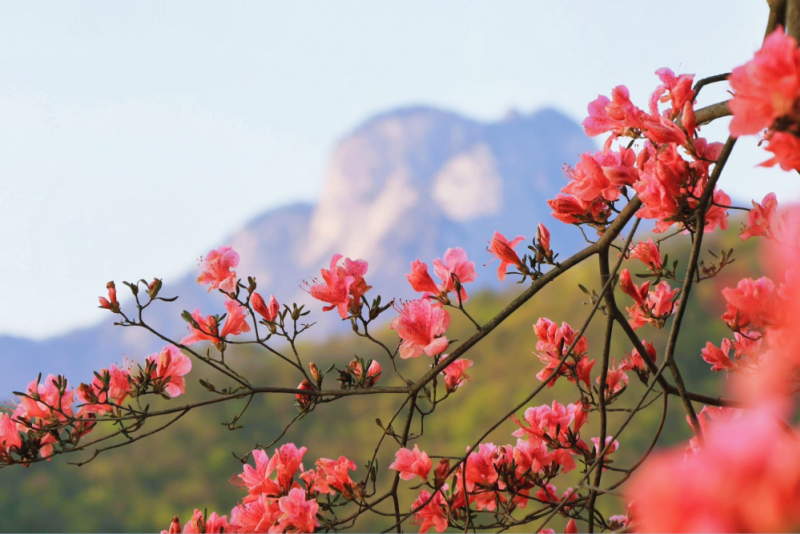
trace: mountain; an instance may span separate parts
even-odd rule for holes
[[[491,258],[483,250],[495,229],[510,237],[521,234],[530,239],[535,235],[537,222],[545,222],[551,230],[554,250],[568,255],[584,242],[578,230],[551,219],[546,200],[554,197],[564,183],[562,166],[595,147],[576,123],[552,108],[526,115],[511,113],[501,121],[484,123],[431,107],[410,107],[381,114],[365,122],[338,143],[328,164],[322,194],[317,205],[295,204],[268,211],[232,235],[228,243],[240,253],[239,276],[255,275],[261,293],[274,293],[281,302],[311,303],[300,283],[315,276],[335,252],[369,261],[368,282],[375,288],[369,293],[390,297],[413,297],[404,276],[413,260],[418,258],[429,263],[450,247],[462,246],[478,266],[479,279],[472,285],[474,289],[499,286],[493,269],[479,267]],[[0,398],[7,398],[12,390],[20,390],[39,373],[65,374],[75,383],[89,380],[91,372],[126,357],[138,361],[164,344],[144,330],[115,327],[111,317],[103,324],[40,341],[0,336]],[[221,297],[196,286],[196,268],[176,283],[165,282],[162,296],[181,296],[175,303],[161,303],[148,310],[147,322],[176,340],[183,336],[187,325],[179,318],[181,310],[199,308],[205,313],[221,313]],[[321,322],[315,329],[317,337],[346,326],[332,320]],[[119,283],[120,295],[128,291]],[[319,302],[311,305],[318,312]]]

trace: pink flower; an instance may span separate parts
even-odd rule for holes
[[[303,470],[302,463],[302,459],[307,449],[306,447],[297,448],[293,443],[288,443],[275,450],[274,453],[267,466],[267,471],[277,473],[276,482],[280,487],[286,490],[292,487],[292,483],[294,476],[299,470]]]
[[[608,447],[604,455],[604,463],[608,456],[616,451],[619,447],[619,443],[617,440],[613,440],[613,436],[606,436],[605,442],[605,446]],[[595,455],[598,455],[601,451],[602,447],[600,445],[600,438],[590,438],[594,446]],[[605,467],[602,469],[605,470]]]
[[[718,348],[709,341],[701,352],[701,356],[707,363],[712,364],[711,370],[717,372],[723,370],[729,370],[735,368],[735,364],[731,360],[728,355],[730,348],[730,341],[727,339],[722,339],[721,348]]]
[[[738,235],[742,240],[746,240],[751,237],[762,236],[769,238],[773,238],[772,224],[777,208],[777,201],[775,193],[770,193],[764,197],[760,204],[752,200],[753,209],[748,212],[747,219],[742,232]],[[800,151],[800,144],[797,149]]]
[[[758,328],[769,325],[774,323],[773,310],[774,312],[773,296],[775,289],[775,285],[769,278],[763,277],[756,280],[749,278],[740,280],[736,288],[724,288],[722,293],[727,302],[727,311],[721,318],[732,327],[737,326],[734,330],[748,326]]]
[[[638,259],[656,273],[662,269],[662,260],[660,251],[657,245],[653,243],[652,239],[648,239],[648,242],[640,242],[630,250],[630,257],[633,259]]]
[[[271,532],[278,521],[282,514],[278,500],[268,498],[264,493],[254,500],[246,501],[234,508],[231,513],[231,531],[239,533],[262,533]]]
[[[399,316],[392,321],[391,328],[397,332],[402,341],[399,350],[401,358],[405,359],[418,357],[424,353],[431,357],[443,352],[448,347],[448,340],[444,335],[450,323],[449,313],[437,302],[432,302],[427,297],[417,300],[405,302]]]
[[[428,475],[432,467],[432,463],[427,454],[419,449],[416,444],[413,451],[406,448],[401,448],[395,455],[396,459],[388,468],[400,472],[400,478],[404,480],[412,480],[415,476],[419,476],[423,481],[427,481]]]
[[[634,498],[631,512],[639,532],[778,532],[795,530],[800,522],[800,474],[800,456],[797,452],[797,438],[776,425],[774,414],[757,411],[744,413],[742,418],[717,422],[704,433],[704,446],[694,454],[686,455],[682,446],[667,452],[656,452],[633,476],[626,494]]]
[[[505,281],[508,266],[513,265],[522,268],[522,262],[517,253],[513,250],[519,243],[525,239],[523,236],[517,236],[513,241],[508,241],[501,233],[496,231],[493,236],[488,250],[495,258],[500,260],[500,264],[497,271],[497,274],[500,281]]]
[[[692,88],[694,77],[692,74],[684,74],[676,76],[672,70],[668,68],[661,68],[656,71],[656,73],[663,84],[656,89],[651,98],[660,100],[660,102],[664,102],[671,101],[672,106],[669,118],[675,118],[680,111],[683,110],[686,104],[691,104],[694,99],[694,92]]]
[[[642,356],[635,347],[632,351],[631,355],[626,354],[626,358],[621,363],[619,369],[626,370],[633,370],[639,373],[646,373],[649,369]],[[657,361],[657,352],[655,347],[652,343],[642,340],[644,346],[648,355],[653,362]]]
[[[458,359],[446,367],[440,374],[445,376],[445,384],[447,393],[452,393],[458,388],[466,382],[471,380],[471,377],[465,374],[465,370],[471,367],[474,363],[470,360],[464,359]]]
[[[29,397],[23,397],[13,415],[13,419],[17,421],[22,417],[31,420],[35,418],[44,421],[65,421],[68,416],[72,417],[74,413],[72,407],[74,400],[74,390],[65,390],[62,396],[57,383],[64,378],[49,374],[42,383],[34,380],[29,383],[26,392],[29,396],[38,396],[39,401]]]
[[[631,278],[630,273],[626,268],[621,271],[619,281],[621,290],[626,294],[633,298],[637,305],[644,306],[649,294],[649,290],[650,282],[648,281],[644,282],[640,287],[633,283]]]
[[[264,300],[259,293],[254,292],[251,297],[251,301],[253,310],[260,314],[267,322],[274,322],[278,315],[280,310],[280,306],[274,295],[270,295],[269,305],[266,305]]]
[[[216,345],[220,343],[218,335],[218,326],[214,316],[208,315],[204,318],[198,307],[190,315],[198,327],[196,328],[190,323],[188,327],[190,334],[181,339],[180,345],[190,345],[204,341],[210,341]]]
[[[664,319],[671,315],[677,303],[674,299],[680,288],[672,289],[666,281],[661,281],[656,287],[654,292],[650,292],[648,299],[647,306],[651,313],[654,317]]]
[[[20,436],[17,425],[8,414],[0,413],[0,458],[8,452],[10,448],[15,448],[19,450],[22,446],[22,442]]]
[[[714,204],[708,209],[705,219],[704,233],[708,233],[713,231],[718,227],[722,230],[728,229],[728,218],[727,209],[731,204],[731,200],[729,196],[720,189],[714,190],[713,200]]]
[[[231,293],[235,290],[237,281],[236,271],[231,270],[238,266],[239,262],[239,255],[230,247],[223,246],[208,253],[205,259],[201,259],[201,267],[202,271],[197,280],[198,284],[205,285],[209,284],[209,291],[216,289],[220,289],[226,292]]]
[[[249,332],[250,328],[246,321],[246,309],[237,302],[233,300],[226,300],[225,305],[227,315],[221,332],[219,332],[219,327],[213,315],[209,315],[204,319],[198,308],[191,315],[199,328],[189,325],[190,334],[181,340],[181,345],[191,345],[203,341],[210,341],[219,347],[224,340],[231,335],[238,335],[244,332]]]
[[[560,355],[575,342],[576,333],[570,325],[563,321],[561,327],[552,321],[546,318],[540,318],[534,326],[534,332],[539,340],[536,345],[537,350],[550,353],[554,355]],[[581,336],[573,349],[573,353],[577,355],[585,353],[588,349],[588,342],[585,336]]]
[[[109,376],[108,391],[103,391],[103,385],[100,379],[95,377],[90,385],[82,384],[76,389],[76,397],[85,404],[81,408],[81,413],[89,413],[104,414],[110,412],[113,408],[107,403],[111,402],[115,404],[120,405],[130,393],[130,386],[129,379],[130,373],[129,369],[116,367],[116,364],[112,364],[110,370],[102,369],[99,374],[102,376],[107,372]]]
[[[566,167],[565,172],[572,181],[561,192],[571,194],[581,200],[589,202],[599,197],[605,200],[613,201],[620,198],[620,187],[634,184],[638,179],[638,171],[636,167],[636,152],[623,147],[616,151],[608,149],[591,154],[584,153],[575,168]]]
[[[610,214],[610,210],[608,204],[604,201],[598,198],[591,201],[583,201],[572,195],[558,194],[556,198],[547,201],[552,210],[551,215],[555,218],[568,224],[575,224],[583,222],[589,222],[604,223],[608,218]]]
[[[415,291],[431,294],[435,296],[444,295],[455,290],[454,274],[462,285],[460,289],[460,297],[462,302],[467,301],[468,297],[463,284],[474,281],[477,276],[474,269],[474,262],[467,260],[466,252],[462,248],[458,247],[454,249],[447,249],[444,255],[444,261],[438,258],[433,261],[435,274],[442,282],[438,286],[428,273],[428,265],[416,259],[411,265],[413,271],[406,276]]]
[[[606,384],[604,389],[606,398],[609,398],[621,392],[624,388],[628,386],[629,380],[628,376],[624,371],[624,364],[621,362],[619,367],[616,367],[615,363],[612,358],[612,362],[607,371]],[[599,375],[596,380],[596,384],[601,384]]]
[[[302,489],[296,488],[289,491],[288,495],[279,499],[279,506],[281,513],[277,525],[281,532],[314,532],[315,528],[320,524],[316,518],[319,506],[316,500],[312,499],[306,500],[305,492]]]
[[[164,347],[160,353],[154,354],[147,357],[147,361],[156,363],[156,367],[151,375],[151,379],[158,379],[161,384],[165,384],[164,389],[169,396],[173,398],[185,393],[185,389],[186,385],[183,377],[191,371],[192,367],[191,359],[181,353],[179,348],[173,345],[169,345]]]
[[[405,275],[411,285],[414,291],[438,295],[440,291],[437,285],[428,272],[428,265],[418,260],[416,260],[411,264],[412,272]]]
[[[355,484],[349,475],[349,471],[357,469],[356,463],[341,455],[338,460],[323,458],[317,460],[316,487],[318,492],[325,494],[333,494],[335,490],[340,492],[347,498],[352,497]]]
[[[546,445],[542,441],[533,439],[530,440],[518,439],[517,445],[514,449],[513,457],[517,467],[516,472],[518,476],[521,476],[530,470],[535,474],[552,464],[552,455],[548,453]]]
[[[269,468],[269,456],[264,450],[258,449],[254,449],[252,454],[255,464],[255,468],[247,464],[244,465],[242,473],[236,476],[240,481],[230,480],[234,485],[246,487],[250,495],[256,495],[265,494],[269,496],[276,497],[280,495],[281,489],[275,482],[269,478],[275,469]]]
[[[574,519],[570,519],[565,528],[565,534],[577,534],[578,532],[577,526],[575,521]]]
[[[498,474],[494,462],[498,449],[493,443],[479,444],[479,449],[470,453],[467,460],[466,473],[467,490],[470,492],[474,490],[475,485],[485,486],[493,486],[498,479]]]
[[[780,132],[772,132],[767,135],[768,143],[766,149],[774,154],[772,158],[760,164],[760,166],[771,167],[778,164],[782,170],[787,171],[795,170],[800,171],[800,138],[790,133]]]
[[[363,277],[368,269],[368,262],[361,260],[352,260],[346,257],[344,267],[336,265],[343,256],[335,253],[331,260],[329,270],[321,269],[322,283],[314,281],[309,291],[312,297],[330,304],[330,306],[323,307],[323,311],[328,311],[337,308],[342,319],[348,318],[350,312],[360,313],[361,303],[361,298],[372,287],[367,285]]]
[[[238,335],[244,332],[249,332],[250,328],[246,321],[246,309],[235,301],[231,300],[227,300],[225,303],[225,307],[227,311],[227,315],[220,337],[224,339],[231,335]]]
[[[453,275],[457,277],[462,287],[461,286],[460,297],[462,302],[466,302],[468,298],[467,294],[462,285],[471,282],[475,280],[477,275],[474,269],[475,265],[474,262],[467,259],[467,255],[463,248],[457,247],[453,249],[448,248],[443,255],[443,261],[437,258],[433,261],[434,271],[438,278],[442,280],[441,291],[447,293],[455,290]]]
[[[622,85],[612,89],[612,101],[604,96],[600,96],[588,105],[589,116],[582,123],[588,136],[593,137],[609,131],[617,135],[626,135],[632,129],[638,129],[642,127],[643,111],[632,104],[628,89]]]
[[[192,519],[185,524],[183,530],[183,534],[201,534],[226,532],[230,527],[227,520],[227,516],[220,517],[216,512],[212,512],[206,520],[202,511],[195,509]]]
[[[448,487],[445,483],[441,490],[437,490],[432,499],[429,491],[422,490],[417,498],[412,505],[411,509],[415,510],[427,502],[427,504],[414,514],[413,524],[420,526],[420,534],[425,534],[433,527],[439,534],[448,528],[448,507],[441,491],[447,491]]]
[[[729,79],[732,88],[735,92],[729,106],[733,114],[733,119],[730,124],[731,134],[735,136],[754,134],[771,126],[776,119],[792,113],[800,94],[800,56],[795,39],[785,34],[783,28],[779,27],[765,39],[762,47],[748,63],[733,70]]]

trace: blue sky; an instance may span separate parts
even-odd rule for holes
[[[0,24],[0,218],[2,230],[0,333],[43,337],[105,318],[94,306],[107,281],[156,276],[176,277],[194,266],[195,260],[260,211],[292,201],[317,199],[327,158],[336,140],[372,114],[412,103],[442,106],[480,120],[496,120],[512,107],[526,113],[548,104],[581,121],[589,101],[623,83],[643,108],[658,79],[652,73],[662,66],[703,76],[724,72],[747,60],[759,45],[766,19],[766,3],[749,0],[672,1],[662,10],[655,3],[638,1],[333,2],[153,2],[7,3]],[[800,196],[798,177],[753,166],[766,157],[751,139],[740,143],[722,187],[739,199],[758,198],[773,190],[787,200]],[[724,88],[708,90],[702,101],[725,98]],[[703,130],[709,138],[724,139],[725,126]]]

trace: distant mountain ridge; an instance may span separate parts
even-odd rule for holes
[[[480,267],[491,258],[483,250],[495,229],[511,237],[521,234],[532,239],[538,222],[545,222],[551,230],[555,249],[565,254],[577,249],[584,241],[577,230],[551,219],[546,200],[554,197],[564,184],[562,164],[575,161],[580,153],[595,148],[580,126],[554,109],[544,109],[528,115],[512,114],[502,121],[483,123],[432,107],[410,107],[376,115],[338,142],[327,168],[322,195],[317,204],[298,203],[267,211],[233,234],[228,243],[242,255],[237,274],[256,276],[261,294],[274,293],[280,302],[310,302],[310,297],[299,288],[302,281],[318,275],[320,267],[327,267],[333,252],[369,261],[368,281],[374,288],[369,294],[408,298],[413,295],[403,275],[416,258],[429,263],[450,247],[462,246],[477,264],[479,276],[471,288],[499,287],[493,270]],[[39,373],[65,374],[74,384],[91,379],[91,372],[127,357],[138,361],[164,344],[142,329],[114,327],[111,315],[103,323],[40,341],[0,335],[0,398],[7,398],[12,390],[21,390]],[[187,325],[179,318],[181,310],[199,308],[205,313],[218,313],[222,308],[221,296],[197,286],[195,269],[177,282],[166,281],[161,295],[180,297],[176,303],[159,303],[146,320],[175,339],[183,337]],[[317,336],[344,328],[333,316],[321,321],[318,314]],[[319,302],[311,305],[319,313]]]

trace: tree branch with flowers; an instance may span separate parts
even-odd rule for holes
[[[762,164],[800,173],[800,0],[771,0],[766,39],[756,55],[729,73],[700,79],[665,68],[655,72],[660,82],[644,108],[637,106],[623,84],[590,103],[583,125],[588,136],[606,136],[601,150],[584,154],[564,171],[570,181],[549,204],[556,219],[597,237],[581,251],[562,259],[546,225],[539,222],[533,240],[494,233],[487,249],[497,263],[498,280],[516,279],[524,289],[495,316],[482,324],[472,309],[467,287],[479,276],[466,250],[455,246],[429,264],[417,259],[405,277],[419,298],[408,301],[373,296],[367,261],[336,256],[305,286],[311,297],[324,303],[319,321],[337,316],[380,351],[381,358],[337,362],[324,371],[306,358],[297,340],[313,326],[312,309],[259,294],[256,279],[237,275],[239,256],[230,246],[210,251],[202,263],[198,283],[222,296],[218,312],[183,311],[189,333],[181,338],[160,332],[147,321],[148,307],[177,298],[162,296],[162,280],[124,282],[134,301],[123,309],[112,281],[99,304],[115,316],[119,327],[146,330],[167,344],[140,364],[111,365],[75,388],[66,376],[40,376],[16,394],[16,404],[0,413],[0,467],[28,466],[65,454],[81,453],[78,464],[165,430],[188,413],[210,405],[245,399],[244,408],[224,424],[233,431],[256,395],[294,395],[298,413],[270,445],[249,451],[231,482],[242,490],[241,502],[226,514],[196,510],[191,518],[165,518],[165,532],[329,532],[354,528],[362,517],[376,517],[388,533],[415,525],[420,531],[533,529],[548,533],[551,519],[562,516],[566,531],[774,531],[800,528],[800,441],[791,426],[800,379],[800,337],[795,326],[800,308],[800,208],[779,209],[774,193],[751,205],[739,238],[761,238],[771,277],[746,278],[720,292],[730,336],[679,359],[700,358],[728,377],[726,398],[688,389],[676,351],[693,289],[733,263],[732,251],[704,258],[704,234],[728,231],[731,199],[718,185],[737,141],[763,143],[770,156]],[[600,291],[580,287],[590,298],[591,309],[578,329],[542,316],[533,326],[541,369],[523,401],[512,406],[498,401],[496,420],[457,455],[421,449],[418,441],[440,404],[468,394],[469,375],[482,365],[465,358],[469,351],[561,275],[588,261],[597,261]],[[314,415],[316,407],[352,396],[390,395],[396,407],[379,426],[370,458],[307,458],[307,448],[284,440],[294,422]],[[298,384],[257,385],[229,354],[237,345],[258,349],[296,374]],[[642,456],[627,469],[614,465],[614,453],[625,445],[625,431],[640,412],[653,405],[661,407],[659,422]],[[670,397],[680,402],[694,436],[683,448],[654,452],[666,420]],[[194,403],[176,404],[188,390],[187,374],[200,365],[223,378],[198,380],[208,396]],[[711,83],[729,83],[733,98],[698,108],[699,90]],[[700,137],[701,126],[732,114],[729,137],[723,144]],[[540,392],[566,380],[573,397],[537,405]],[[458,342],[447,336],[452,314],[462,315],[475,332]],[[681,240],[690,243],[689,256],[671,264],[661,245]],[[501,446],[484,441],[497,429],[506,429],[517,443]],[[621,497],[629,504],[626,515],[608,513],[608,496]],[[585,333],[592,321],[602,321],[604,337],[590,340]],[[641,220],[651,221],[656,235],[644,241],[637,233]],[[663,347],[644,339],[655,329],[668,329]],[[387,468],[378,467],[379,452],[389,448],[396,458]],[[624,339],[631,353],[613,354],[612,339]],[[638,397],[629,389],[631,374],[645,386]],[[564,489],[565,473],[579,472],[579,483]],[[420,374],[409,361],[420,358],[431,364]],[[150,409],[151,398],[168,400],[167,409]],[[628,413],[617,426],[610,416],[615,410]],[[390,316],[391,343],[380,329]],[[596,436],[587,432],[589,420],[599,428]]]

